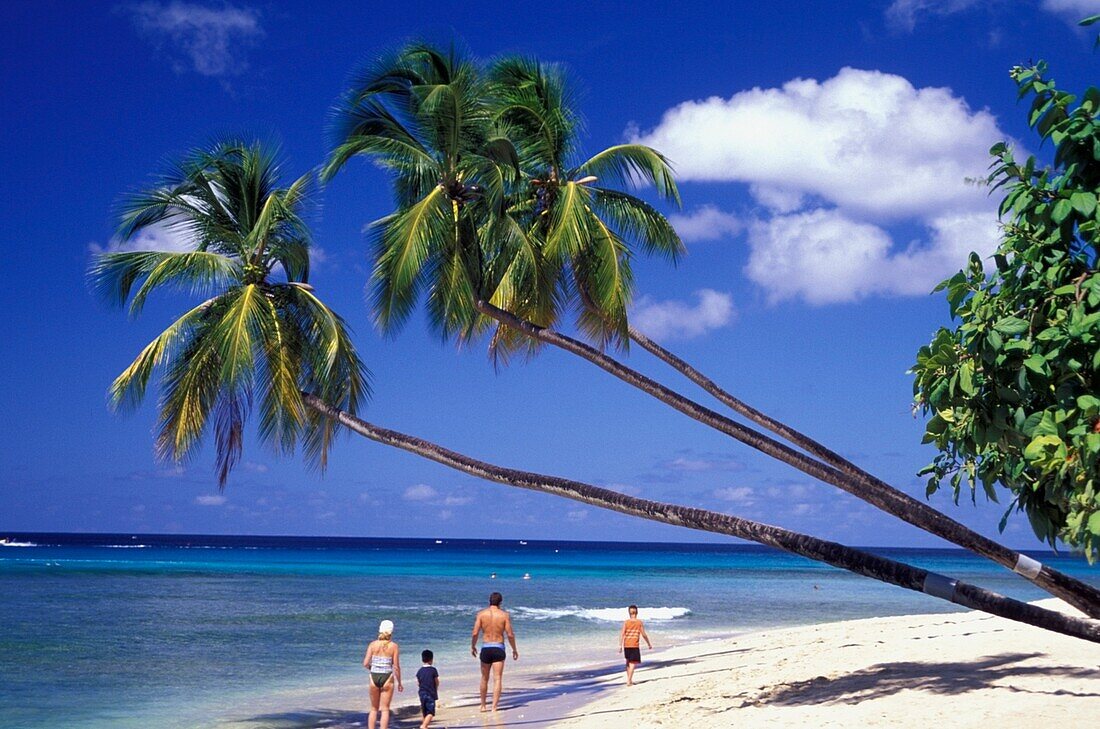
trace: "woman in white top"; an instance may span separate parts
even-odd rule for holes
[[[370,682],[369,686],[371,705],[368,721],[368,729],[375,729],[379,713],[381,712],[380,729],[388,729],[391,703],[395,681],[398,691],[403,691],[399,658],[399,645],[391,640],[394,629],[393,621],[383,620],[379,626],[378,639],[369,644],[362,665],[370,671]]]

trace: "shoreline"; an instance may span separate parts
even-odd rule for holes
[[[1043,726],[1094,710],[1100,703],[1100,646],[974,611],[869,618],[768,629],[698,640],[646,652],[632,688],[625,687],[621,661],[603,659],[591,661],[580,649],[543,655],[536,664],[525,663],[522,643],[520,664],[509,661],[501,712],[480,714],[476,694],[476,671],[457,667],[444,674],[439,716],[432,726],[453,729],[523,727],[527,729],[643,729],[696,724],[703,719],[711,726],[763,727],[788,726],[988,727],[992,725]],[[366,689],[357,686],[302,693],[308,707],[266,713],[218,726],[245,729],[304,729],[309,726],[342,729],[365,726]],[[408,682],[404,694],[395,695],[393,729],[417,726],[419,719],[414,682]],[[1042,606],[1072,611],[1056,600],[1043,600]]]
[[[854,726],[927,727],[1052,726],[1070,716],[1090,716],[1100,704],[1100,645],[974,611],[860,619],[754,632],[731,638],[668,648],[635,675],[636,686],[628,689],[613,677],[599,680],[598,698],[548,726],[564,729],[642,729],[705,722],[711,726],[764,727],[785,726],[847,727]],[[1055,598],[1035,603],[1072,614],[1081,614]]]

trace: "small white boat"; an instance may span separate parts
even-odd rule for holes
[[[526,545],[528,544],[527,541],[521,540],[519,542],[520,545]]]
[[[530,574],[525,572],[522,579],[525,580],[530,580],[531,578]]]

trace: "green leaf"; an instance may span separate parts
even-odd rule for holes
[[[1025,367],[1034,372],[1041,375],[1049,375],[1049,370],[1045,359],[1042,355],[1034,354],[1023,361]]]
[[[1047,451],[1064,445],[1062,441],[1059,437],[1052,435],[1043,435],[1035,437],[1031,440],[1024,450],[1024,457],[1029,461],[1038,461],[1047,458]]]
[[[1054,202],[1051,212],[1051,219],[1056,223],[1061,225],[1073,210],[1073,206],[1068,199],[1061,198]]]
[[[1072,193],[1069,199],[1073,208],[1084,217],[1088,218],[1092,217],[1097,208],[1097,198],[1095,194],[1081,191]]]
[[[1028,330],[1029,326],[1027,321],[1014,316],[1007,316],[1000,319],[995,323],[994,328],[998,331],[1004,334],[1014,335],[1022,333]]]
[[[961,367],[959,373],[959,386],[963,393],[970,396],[976,395],[977,389],[973,383],[974,367],[972,362],[967,361]]]
[[[1095,511],[1089,518],[1087,524],[1087,528],[1090,533],[1100,536],[1100,511]]]

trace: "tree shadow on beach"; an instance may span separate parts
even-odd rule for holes
[[[819,676],[811,679],[777,686],[765,690],[743,702],[742,707],[767,705],[798,706],[837,703],[856,703],[894,694],[903,690],[919,690],[941,695],[958,695],[972,691],[991,688],[1019,693],[1030,693],[1063,696],[1100,697],[1100,693],[1082,693],[1059,689],[1050,691],[1037,690],[999,683],[1004,680],[1032,676],[1056,676],[1066,678],[1096,678],[1096,670],[1072,666],[1028,666],[1019,664],[1034,658],[1044,657],[1043,653],[1007,653],[968,662],[899,662],[879,664],[839,677]]]
[[[566,700],[569,707],[578,707],[595,699],[599,693],[607,688],[605,679],[623,673],[622,665],[617,663],[585,670],[555,672],[539,675],[537,685],[504,691],[498,714],[484,714],[473,720],[447,721],[445,708],[442,719],[432,724],[443,729],[491,729],[495,727],[546,726],[569,718],[626,711],[621,709],[587,712],[575,708],[559,710],[552,708],[556,702]],[[356,729],[367,726],[365,710],[302,709],[254,716],[234,724],[241,729]],[[401,729],[418,725],[420,718],[418,706],[406,706],[392,710],[390,729]],[[647,670],[694,662],[695,658],[680,660],[654,660],[645,662]],[[528,716],[518,714],[517,710],[527,710]]]

